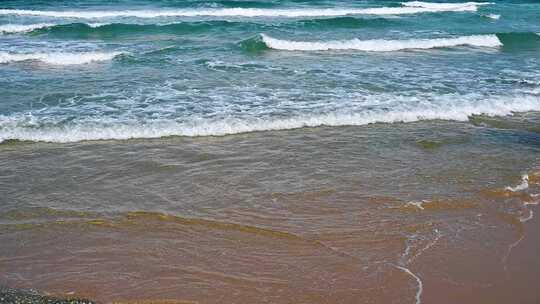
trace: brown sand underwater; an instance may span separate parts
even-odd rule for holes
[[[155,140],[107,141],[65,144],[11,143],[0,145],[0,285],[38,289],[41,293],[64,297],[85,297],[104,303],[540,303],[540,293],[536,287],[540,276],[540,220],[535,216],[540,190],[540,144],[535,132],[477,127],[468,123],[433,122],[356,127],[304,129],[281,132],[268,132],[213,138],[170,138]]]

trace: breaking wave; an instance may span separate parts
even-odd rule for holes
[[[202,9],[149,10],[87,11],[54,11],[32,10],[10,9],[0,9],[0,15],[12,15],[35,16],[58,18],[70,18],[93,19],[125,17],[146,18],[173,17],[286,17],[314,17],[358,15],[395,15],[425,13],[436,12],[455,12],[476,11],[479,5],[483,5],[487,3],[476,3],[472,2],[451,4],[429,4],[422,2],[406,2],[400,7],[351,8],[339,8],[301,9],[297,8],[293,9],[238,8]]]
[[[381,39],[367,40],[351,39],[353,40],[315,42],[283,40],[277,39],[261,33],[262,40],[267,47],[278,50],[297,51],[314,51],[337,50],[354,50],[376,52],[385,52],[412,49],[422,49],[443,48],[461,46],[488,47],[496,47],[503,45],[496,35],[481,35],[465,36],[450,38],[422,39],[396,40],[387,40]]]
[[[67,53],[63,52],[53,53],[16,53],[0,52],[0,64],[25,61],[38,61],[49,64],[56,65],[73,65],[86,64],[94,62],[107,61],[112,59],[118,55],[122,54],[122,52],[96,52],[74,53]]]
[[[38,30],[44,30],[52,28],[63,27],[68,26],[72,24],[66,24],[44,23],[37,23],[35,24],[10,24],[0,25],[0,33],[4,34],[25,33],[32,32]],[[88,23],[83,25],[88,28],[97,28],[110,24],[108,23]]]
[[[216,136],[261,131],[286,130],[307,127],[330,126],[343,126],[364,125],[374,123],[387,123],[410,122],[439,119],[443,120],[466,121],[473,115],[505,116],[516,112],[540,111],[540,99],[536,96],[525,96],[483,98],[475,101],[467,100],[467,96],[455,96],[448,99],[430,102],[429,105],[418,105],[414,106],[403,104],[387,109],[368,109],[353,111],[337,111],[320,114],[299,114],[286,118],[261,117],[255,116],[190,119],[183,121],[179,121],[172,119],[155,119],[149,117],[145,120],[133,118],[109,118],[101,116],[88,117],[65,123],[59,122],[58,118],[38,117],[22,113],[0,116],[0,142],[9,140],[57,142],[73,142],[89,140],[106,140],[115,139],[120,140],[136,138],[154,138],[172,136]],[[465,102],[456,102],[463,99]]]
[[[471,7],[475,8],[479,6],[494,4],[490,2],[476,2],[454,3],[435,3],[431,2],[413,1],[409,2],[402,2],[401,4],[406,7],[417,7],[431,9],[446,9],[450,10],[457,9],[463,9]]]
[[[18,24],[10,24],[0,25],[0,33],[6,34],[13,33],[19,33],[30,32],[37,29],[48,27],[55,26],[55,24],[45,23],[41,23],[37,24],[30,24],[26,25]]]

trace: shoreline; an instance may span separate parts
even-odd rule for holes
[[[405,267],[399,266],[395,267],[410,276],[411,281],[416,281],[418,285],[412,301],[418,304],[423,303],[429,303],[436,299],[438,303],[450,303],[456,301],[463,303],[507,303],[511,300],[523,304],[534,304],[539,302],[540,295],[531,293],[528,286],[519,283],[526,281],[531,281],[535,279],[540,271],[540,261],[535,254],[540,248],[540,223],[540,218],[533,218],[532,220],[524,224],[524,237],[511,251],[507,258],[505,276],[491,285],[483,288],[473,288],[468,291],[461,290],[458,294],[454,291],[437,287],[431,289],[432,280],[429,276],[425,277],[420,273]],[[0,290],[0,303],[53,304],[93,304],[112,303],[117,304],[150,303],[169,304],[200,303],[196,301],[189,301],[178,299],[139,299],[125,300],[117,299],[110,302],[101,302],[74,295],[74,297],[57,295],[53,296],[43,294],[31,289],[21,289],[2,286]],[[417,259],[422,262],[423,255]],[[411,285],[411,294],[415,288]],[[411,301],[402,301],[406,304]]]

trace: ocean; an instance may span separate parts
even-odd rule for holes
[[[80,0],[74,1],[2,0],[0,8],[0,286],[36,290],[45,295],[87,297],[102,303],[405,303],[539,303],[540,293],[532,287],[540,272],[540,262],[535,259],[540,241],[534,210],[540,199],[540,1],[501,0],[492,2],[336,0]]]

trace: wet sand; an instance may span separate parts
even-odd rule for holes
[[[100,247],[101,254],[94,255],[95,265],[72,266],[70,271],[92,271],[95,275],[83,276],[74,273],[74,280],[70,279],[69,272],[63,269],[66,279],[49,282],[45,278],[15,285],[22,288],[38,285],[60,298],[91,297],[99,303],[320,303],[368,303],[373,300],[400,303],[538,303],[539,294],[533,289],[540,270],[540,264],[537,259],[540,223],[537,217],[524,224],[524,238],[510,251],[505,271],[498,261],[486,261],[484,257],[471,255],[475,248],[454,252],[453,256],[447,256],[448,245],[440,239],[414,260],[407,268],[396,265],[380,265],[386,270],[376,278],[368,279],[368,270],[361,271],[368,266],[355,265],[359,259],[320,244],[302,244],[310,242],[287,235],[275,235],[271,232],[262,231],[253,239],[237,236],[238,246],[254,245],[260,251],[241,250],[256,263],[256,255],[266,254],[277,255],[282,252],[281,259],[294,259],[293,264],[275,260],[270,264],[251,264],[243,271],[255,270],[260,274],[253,276],[239,273],[239,269],[221,268],[209,260],[223,258],[204,252],[188,261],[178,253],[169,252],[187,250],[183,245],[170,248],[156,248],[147,252],[132,248],[125,251],[123,257],[105,253],[112,240],[80,241],[79,245],[66,246],[63,250],[83,252],[85,246]],[[139,236],[127,235],[128,243],[140,245],[155,238],[157,230],[165,230],[167,234],[173,232],[166,228],[153,227],[147,218],[145,229],[152,229],[152,237],[142,238],[143,230],[131,231]],[[56,252],[51,256],[44,256],[51,267],[31,270],[36,273],[54,272],[54,265],[70,262],[61,253]],[[11,299],[26,299],[28,303],[42,303],[43,299],[33,294],[24,293],[1,303],[20,303]],[[324,274],[330,282],[308,282],[309,278],[315,278]],[[76,237],[64,231],[60,237],[72,243]],[[54,301],[49,303],[88,303],[63,301],[53,297]],[[201,259],[207,260],[207,270],[201,269]],[[207,286],[201,280],[205,278],[217,285]],[[160,264],[164,267],[150,267],[149,263]],[[89,234],[91,229],[85,228],[79,232]],[[101,258],[108,260],[103,266],[99,266]],[[109,267],[112,260],[116,260],[116,268]],[[260,277],[261,271],[267,272],[267,278]],[[225,248],[215,242],[211,247]],[[92,224],[98,226],[107,224],[97,222]],[[314,251],[319,251],[317,258],[313,257]],[[295,269],[288,269],[280,266],[292,267],[294,263]],[[286,243],[285,247],[280,246],[277,242]],[[257,243],[256,238],[266,239]],[[461,274],[462,281],[457,281]]]
[[[493,265],[486,264],[485,257],[480,256],[471,261],[471,256],[466,254],[469,249],[463,247],[461,259],[455,259],[448,267],[449,271],[466,273],[466,280],[460,281],[450,280],[444,276],[428,275],[424,276],[424,303],[507,303],[521,303],[534,304],[540,302],[540,292],[535,288],[540,272],[540,263],[538,256],[540,249],[540,218],[536,217],[523,224],[524,235],[515,234],[515,241],[508,245],[509,252],[497,252],[501,259],[502,267],[494,261]],[[470,273],[477,266],[476,279],[471,280]],[[423,259],[425,263],[431,263],[426,255]],[[495,269],[490,269],[486,267],[495,267]],[[486,244],[490,241],[485,239]]]

